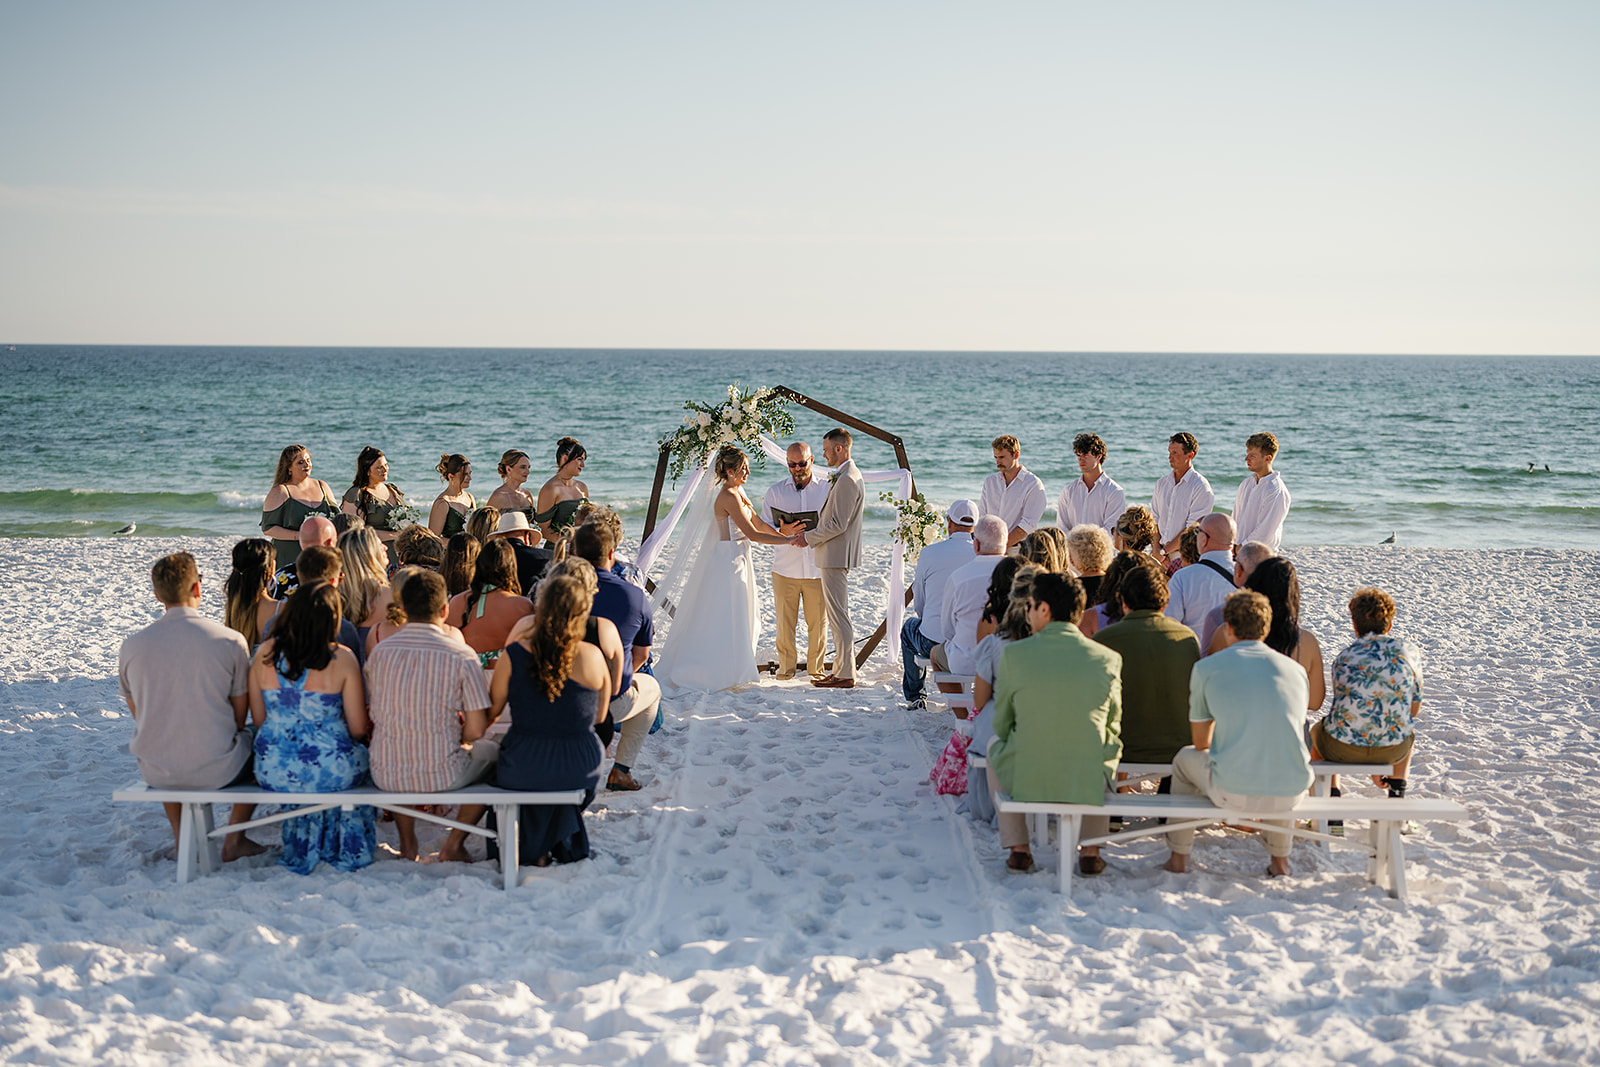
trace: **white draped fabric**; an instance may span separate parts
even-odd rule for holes
[[[679,492],[668,514],[641,546],[636,563],[640,576],[647,576],[685,513],[696,499],[696,491],[707,478],[707,463],[701,462],[694,470]],[[889,659],[892,664],[900,663],[900,634],[905,608],[905,564],[903,543],[896,539],[893,544],[886,619],[886,635]],[[692,542],[681,541],[677,555],[658,586],[656,601],[674,599],[668,590],[687,573],[687,566],[698,547],[698,538]],[[895,481],[898,500],[910,497],[912,480],[910,471],[902,468],[860,472],[865,483]],[[786,451],[763,434],[760,443],[763,453],[780,463],[787,463]]]

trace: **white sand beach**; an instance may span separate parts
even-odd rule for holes
[[[1592,734],[1600,720],[1599,553],[1296,547],[1306,619],[1330,658],[1347,642],[1346,599],[1357,584],[1379,584],[1399,600],[1398,630],[1425,653],[1425,697],[1411,791],[1464,803],[1469,820],[1427,825],[1404,841],[1412,896],[1407,908],[1366,882],[1360,853],[1296,845],[1293,879],[1267,881],[1261,843],[1237,831],[1202,832],[1187,876],[1164,873],[1159,838],[1108,851],[1108,874],[1079,882],[1070,905],[1056,893],[1051,848],[1038,874],[1006,875],[996,835],[932,792],[926,772],[952,729],[948,714],[902,710],[898,666],[878,652],[855,691],[821,691],[793,681],[674,702],[636,769],[643,792],[600,794],[588,817],[595,857],[572,866],[525,870],[517,890],[503,893],[495,864],[414,864],[391,857],[353,875],[322,868],[302,878],[259,856],[179,887],[159,805],[112,805],[111,791],[138,778],[114,673],[120,640],[155,615],[147,568],[157,555],[183,547],[199,556],[209,612],[217,617],[231,538],[0,541],[0,798],[0,1062],[45,1064],[808,1063],[1573,1063],[1600,1059],[1600,777]],[[877,547],[856,583],[855,620],[863,633],[881,619],[889,553]]]

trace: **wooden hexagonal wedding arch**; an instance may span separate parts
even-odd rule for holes
[[[776,386],[774,391],[791,402],[838,422],[854,430],[889,444],[893,448],[898,465],[907,471],[911,469],[902,438],[786,386]],[[670,446],[662,446],[640,542],[649,537],[655,527],[671,458]],[[857,667],[863,665],[886,635],[887,616],[866,639],[855,653]],[[778,664],[769,662],[758,666],[761,671],[774,673]],[[909,603],[911,593],[908,589],[906,595]]]

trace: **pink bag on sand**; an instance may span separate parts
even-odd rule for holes
[[[968,771],[966,758],[971,739],[955,732],[936,761],[930,776],[937,794],[965,795],[967,789]]]

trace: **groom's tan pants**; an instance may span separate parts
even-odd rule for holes
[[[855,674],[854,651],[854,637],[849,615],[848,568],[820,568],[823,597],[828,626],[833,635],[835,650],[833,676],[841,679],[854,680]]]
[[[803,607],[808,637],[807,665],[810,676],[820,678],[825,674],[826,631],[821,579],[794,578],[773,572],[772,579],[777,619],[776,644],[780,677],[792,677],[797,670],[796,628]]]

